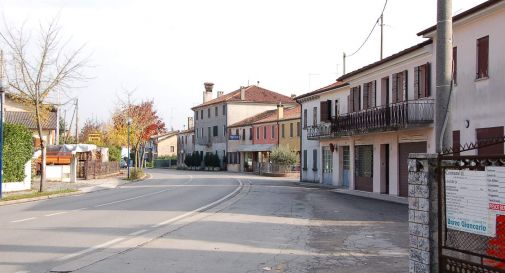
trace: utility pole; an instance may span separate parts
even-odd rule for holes
[[[343,75],[345,75],[346,71],[346,55],[344,51],[343,56]]]
[[[77,97],[75,103],[76,120],[75,130],[76,134],[75,138],[76,142],[77,145],[79,142],[79,120],[78,107],[79,101]]]
[[[436,152],[441,152],[446,142],[444,140],[446,127],[449,117],[449,104],[451,88],[451,82],[452,46],[452,0],[437,0],[437,17],[436,50],[436,76],[435,127]]]
[[[382,61],[383,57],[383,43],[384,37],[383,30],[384,26],[383,19],[383,14],[381,14],[380,19],[380,30],[381,28],[380,35],[380,58]]]

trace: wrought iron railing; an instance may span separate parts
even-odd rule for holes
[[[315,139],[328,136],[335,137],[363,134],[376,131],[390,131],[415,126],[432,123],[434,119],[434,99],[420,99],[422,100],[405,101],[376,107],[357,112],[354,112],[341,115],[332,119],[331,123],[321,124],[317,126],[309,127],[307,133],[309,139]]]

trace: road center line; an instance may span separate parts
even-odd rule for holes
[[[36,219],[36,217],[31,217],[29,218],[28,218],[16,220],[11,221],[11,223],[15,223],[27,221]]]
[[[69,212],[64,211],[62,212],[53,213],[45,215],[47,217],[58,215],[64,214]]]
[[[98,249],[103,248],[123,240],[126,238],[124,237],[119,237],[114,239],[98,245],[83,250],[78,252],[63,256],[57,259],[59,261],[61,261],[73,258],[74,257],[88,253]]]

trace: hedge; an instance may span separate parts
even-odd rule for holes
[[[3,154],[3,173],[4,171],[3,180],[5,182],[18,182],[23,181],[25,177],[24,168],[25,164],[32,158],[33,152],[33,144],[32,133],[26,126],[22,125],[4,123],[3,134],[4,139]]]

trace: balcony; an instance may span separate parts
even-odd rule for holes
[[[329,123],[324,123],[308,128],[307,135],[308,139],[316,139],[330,137],[336,137],[358,135],[376,132],[395,131],[401,129],[426,126],[434,121],[434,99],[420,99],[422,100],[405,101],[372,108],[357,112],[344,114],[332,119]]]

